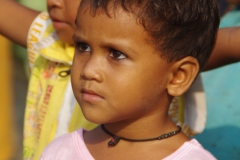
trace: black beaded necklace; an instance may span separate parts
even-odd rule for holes
[[[181,128],[180,126],[176,126],[178,127],[178,130],[163,134],[157,137],[144,139],[131,139],[123,137],[118,137],[120,136],[115,135],[110,132],[105,128],[104,124],[101,124],[101,129],[106,133],[111,136],[112,136],[112,138],[108,143],[109,146],[115,146],[120,140],[120,139],[132,142],[140,142],[149,141],[156,140],[160,140],[171,137],[181,132]]]

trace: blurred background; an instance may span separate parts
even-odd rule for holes
[[[207,120],[206,127],[203,133],[194,137],[219,160],[224,160],[228,159],[235,160],[240,160],[240,106],[239,102],[240,96],[238,92],[240,89],[240,62],[210,71],[202,73],[204,87],[206,95],[207,105]],[[0,121],[0,160],[21,160],[22,154],[23,121],[26,95],[27,91],[28,77],[28,68],[26,50],[19,46],[12,43],[6,39],[0,36],[0,47],[3,53],[1,54],[0,61],[1,76],[0,81],[0,100],[1,104]],[[240,12],[239,8],[240,0],[219,0],[220,12],[222,18],[220,27],[236,26],[240,26]],[[41,11],[46,10],[46,1],[42,0],[19,0],[20,3],[34,9]]]
[[[239,92],[240,88],[240,62],[226,66],[210,71],[202,73],[204,88],[206,96],[207,104],[207,121],[206,126],[204,132],[196,136],[200,143],[208,150],[215,155],[217,159],[222,160],[240,160],[240,106],[239,99],[240,101],[240,96]],[[240,0],[221,0],[219,2],[221,10],[221,19],[220,28],[235,26],[240,26]]]
[[[25,104],[26,97],[28,84],[28,78],[29,74],[28,71],[27,56],[26,49],[22,47],[12,43],[0,35],[0,47],[2,53],[0,57],[0,70],[2,74],[0,76],[0,103],[1,101],[0,112],[0,160],[22,160],[22,146],[23,128],[23,124]],[[41,11],[46,10],[46,0],[18,0],[18,2],[33,9]]]

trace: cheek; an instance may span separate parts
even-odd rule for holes
[[[68,20],[68,22],[70,22],[74,27],[75,25],[75,20],[77,15],[77,11],[78,9],[79,3],[75,4],[74,4],[66,6],[66,14],[65,14]]]
[[[78,79],[77,77],[78,73],[77,74],[74,68],[74,67],[72,67],[71,72],[71,77],[72,89],[75,95],[75,90],[77,89]]]
[[[69,35],[73,35],[73,33],[71,30],[70,32],[66,31],[64,32],[57,32],[57,34],[59,38],[61,41],[70,45],[73,45],[72,36]]]
[[[76,53],[74,55],[73,62],[71,70],[71,75],[72,81],[76,82],[74,83],[78,82],[78,84],[80,80],[80,76],[83,70],[84,70],[84,66],[85,66],[89,58],[89,54],[83,55]]]
[[[82,66],[78,64],[80,64],[76,58],[74,56],[73,63],[73,64],[71,68],[71,80],[73,88],[74,89],[76,87],[80,80],[81,67]]]
[[[166,88],[166,80],[165,76],[161,75],[161,73],[159,73],[159,70],[155,71],[153,69],[151,70],[147,70],[144,72],[139,73],[136,75],[135,76],[132,81],[133,81],[132,86],[131,85],[127,86],[130,90],[128,91],[133,92],[131,97],[136,99],[140,101],[145,105],[150,103],[150,102],[154,103],[154,102],[158,101],[159,97],[161,97],[164,92]]]

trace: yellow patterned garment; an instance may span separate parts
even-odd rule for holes
[[[82,114],[80,108],[77,104],[72,92],[69,73],[72,62],[74,51],[73,47],[63,43],[59,40],[52,26],[52,23],[47,12],[43,12],[34,20],[29,30],[28,39],[28,55],[30,70],[31,72],[27,98],[24,125],[24,160],[38,160],[43,150],[54,138],[82,127],[89,130],[97,126],[93,124],[87,121]],[[175,97],[170,107],[169,114],[171,116],[175,123],[182,126],[183,130],[187,135],[191,135],[202,132],[204,128],[206,119],[206,113],[205,98],[200,79],[197,79],[194,87],[182,97]]]
[[[80,110],[80,109],[75,100],[72,92],[69,73],[73,57],[74,51],[73,47],[63,43],[59,40],[52,26],[51,21],[47,13],[43,11],[34,21],[29,31],[28,40],[28,55],[31,74],[28,90],[24,124],[24,160],[38,160],[43,150],[52,140],[60,135],[64,134],[82,127],[89,130],[95,127],[96,125],[89,122],[85,119]]]

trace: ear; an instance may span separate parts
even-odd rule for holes
[[[172,69],[171,75],[167,85],[168,93],[172,96],[179,96],[186,92],[188,90],[198,74],[199,70],[199,65],[198,61],[194,57],[188,56],[178,61],[173,64]]]

